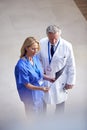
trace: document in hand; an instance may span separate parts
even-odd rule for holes
[[[55,73],[55,78],[56,80],[60,77],[64,70],[65,66],[64,67]]]
[[[66,100],[67,98],[67,94],[64,90],[59,87],[60,86],[58,81],[56,80],[55,82],[50,85],[50,90],[46,93],[44,95],[44,99],[45,103],[50,104],[55,104],[60,103]]]

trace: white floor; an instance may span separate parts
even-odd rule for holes
[[[86,130],[87,106],[86,104],[87,94],[86,95],[87,87],[86,83],[87,77],[87,71],[86,73],[87,62],[86,58],[87,54],[87,22],[75,4],[73,0],[0,0],[0,121],[1,127],[6,121],[10,122],[11,119],[21,119],[25,118],[24,108],[22,103],[19,98],[16,88],[15,80],[14,75],[14,67],[19,57],[20,53],[20,49],[22,44],[27,36],[35,36],[38,40],[41,38],[46,36],[45,30],[47,26],[51,24],[55,24],[61,27],[62,31],[62,37],[71,42],[72,43],[75,55],[77,72],[77,77],[76,84],[75,88],[69,91],[69,94],[68,99],[66,103],[66,115],[72,115],[71,118],[75,116],[74,120],[79,119],[76,125],[75,126],[77,127],[70,127],[73,129]],[[53,113],[54,107],[54,105],[51,109],[49,105],[48,108],[48,113]],[[57,127],[57,119],[54,126],[54,122],[53,125],[54,129],[58,128]],[[53,129],[50,125],[50,124],[46,122],[48,125],[47,129],[48,128]],[[42,127],[42,123],[39,125]]]

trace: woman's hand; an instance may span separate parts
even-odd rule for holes
[[[42,91],[47,92],[49,91],[50,87],[42,87]]]

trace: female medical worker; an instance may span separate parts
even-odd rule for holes
[[[20,58],[17,63],[15,67],[15,76],[16,80],[17,88],[21,101],[23,101],[25,108],[25,110],[26,114],[35,113],[33,114],[38,113],[42,113],[43,111],[43,98],[44,92],[48,92],[49,91],[49,87],[47,87],[43,86],[43,81],[42,83],[43,75],[43,71],[39,60],[36,55],[39,50],[39,42],[33,37],[28,37],[24,42],[21,49],[21,53]],[[50,78],[44,75],[44,78],[48,80],[52,80]]]

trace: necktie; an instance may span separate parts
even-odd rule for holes
[[[54,50],[54,45],[51,45],[51,55],[53,58]]]

